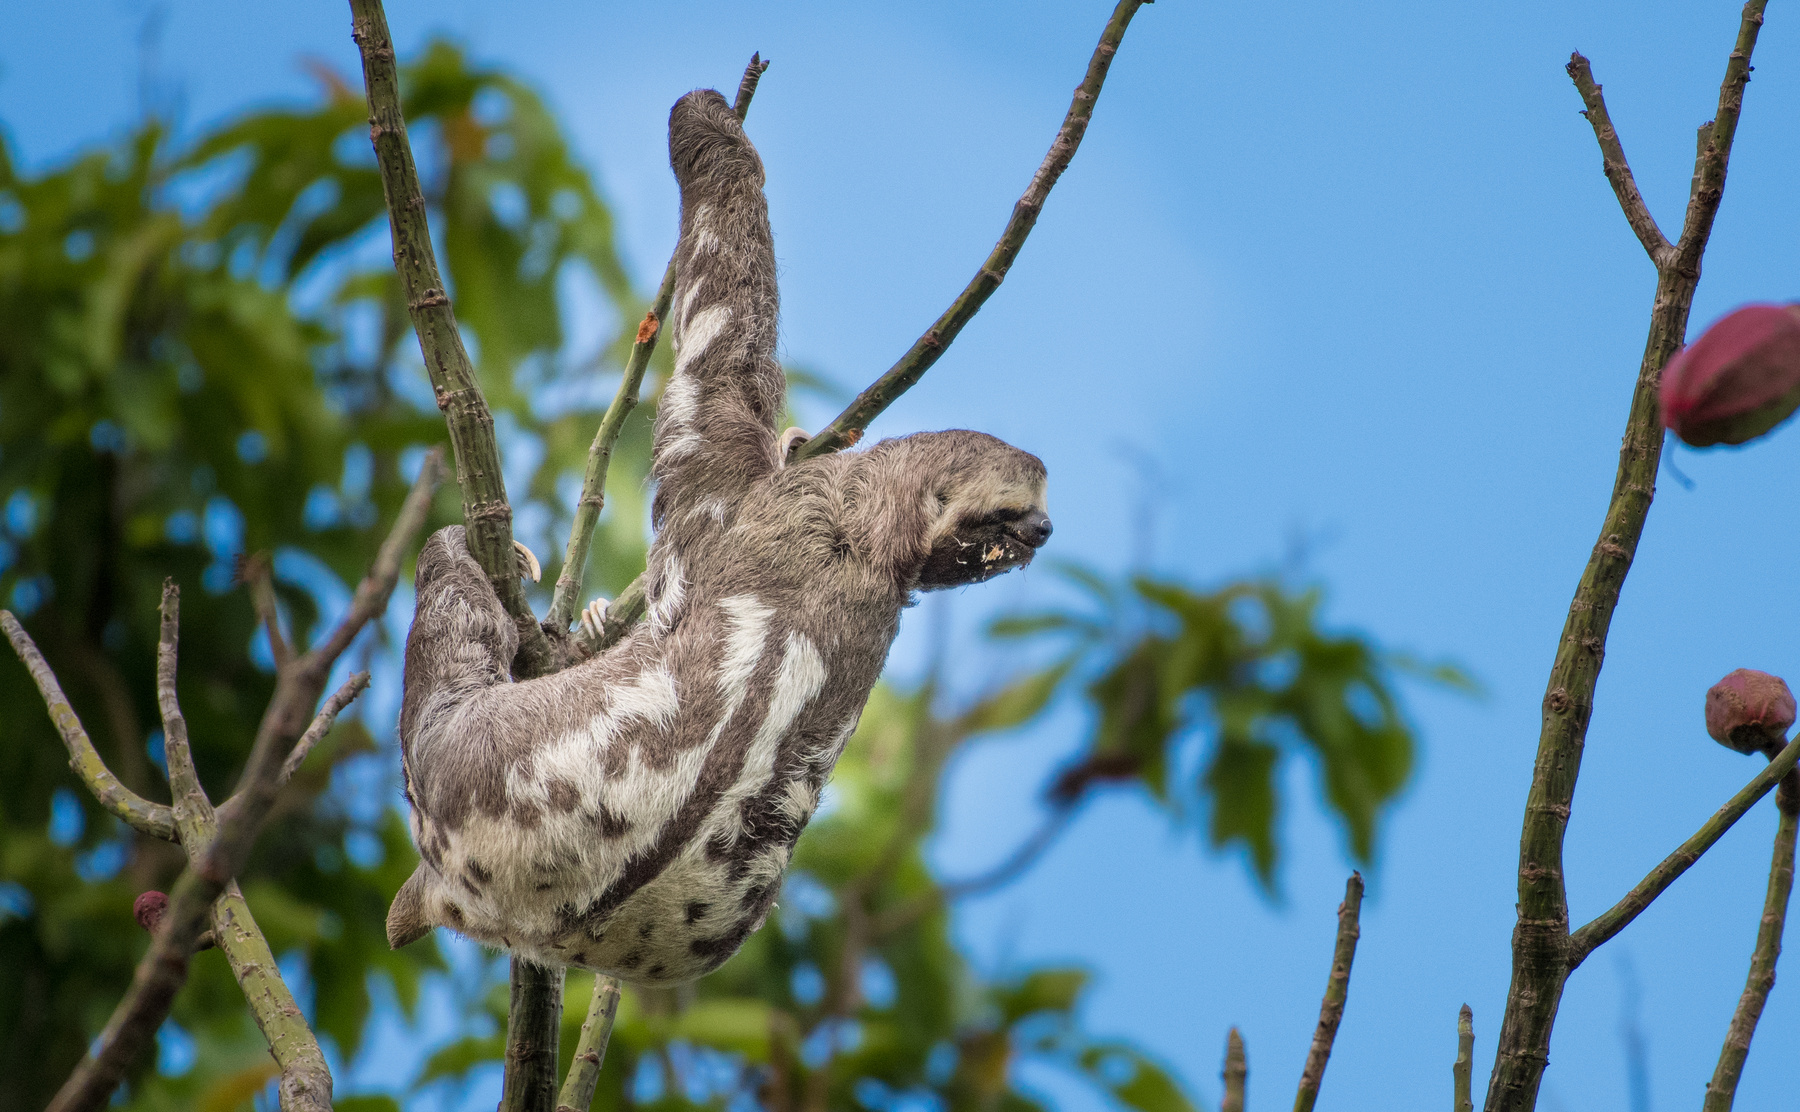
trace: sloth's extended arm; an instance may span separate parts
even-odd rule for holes
[[[658,485],[653,514],[660,528],[716,527],[748,485],[777,468],[776,427],[785,383],[775,356],[778,297],[761,162],[727,101],[714,90],[689,93],[674,105],[670,119],[670,159],[681,190],[681,234],[676,256],[677,280],[670,314],[675,373],[663,395],[655,425],[654,472]]]

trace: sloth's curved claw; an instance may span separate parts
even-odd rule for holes
[[[783,466],[788,465],[792,452],[811,438],[811,434],[798,427],[790,427],[783,432],[779,439],[779,458]]]
[[[523,566],[520,573],[529,577],[534,583],[541,581],[541,567],[538,560],[532,551],[522,543],[515,539],[513,545]]]
[[[604,623],[609,604],[605,598],[595,598],[582,611],[579,618],[582,629],[590,640],[598,641],[604,632]]]

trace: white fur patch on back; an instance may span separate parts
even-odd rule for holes
[[[699,392],[699,382],[691,377],[681,376],[673,379],[666,387],[659,405],[659,415],[671,428],[686,428],[691,426]]]
[[[718,686],[725,704],[722,720],[728,721],[735,712],[747,690],[749,682],[762,655],[773,610],[751,595],[738,595],[721,600],[720,606],[730,626],[725,641],[725,649],[718,676]]]
[[[680,612],[684,599],[686,587],[681,559],[671,554],[667,559],[661,575],[660,592],[650,603],[648,609],[649,624],[653,633],[660,635],[667,632]]]
[[[681,376],[696,358],[701,356],[718,337],[731,318],[730,306],[716,304],[699,311],[684,327],[679,341],[674,371],[675,376]],[[695,291],[690,291],[690,299]]]
[[[810,640],[797,631],[787,635],[785,651],[770,694],[767,712],[748,749],[742,771],[714,809],[714,817],[734,824],[742,803],[760,793],[772,777],[781,746],[803,708],[822,691],[828,678],[826,665]],[[731,827],[727,832],[732,839],[744,832]],[[709,827],[717,828],[718,823],[708,823]]]

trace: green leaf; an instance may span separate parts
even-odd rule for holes
[[[1080,1067],[1092,1082],[1105,1090],[1121,1105],[1142,1112],[1193,1112],[1194,1105],[1169,1073],[1141,1052],[1128,1045],[1120,1043],[1100,1043],[1085,1048],[1077,1059]]]
[[[1223,848],[1240,841],[1248,847],[1259,881],[1272,890],[1278,853],[1275,826],[1278,807],[1274,773],[1280,754],[1274,746],[1240,737],[1222,739],[1204,774],[1204,784],[1213,801],[1209,837],[1214,848]]]
[[[1009,1026],[1028,1016],[1046,1012],[1051,1012],[1065,1015],[1073,1010],[1078,999],[1089,983],[1090,976],[1085,970],[1066,968],[1051,968],[1034,971],[1012,985],[997,987],[992,994],[1005,1024]]]
[[[962,714],[958,721],[960,732],[966,735],[1010,729],[1030,721],[1042,713],[1069,673],[1073,661],[1065,662],[1014,681],[981,700]]]

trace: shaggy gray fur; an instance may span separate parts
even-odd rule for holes
[[[682,220],[671,328],[676,364],[654,425],[655,537],[648,558],[648,619],[609,651],[563,672],[519,683],[508,679],[517,635],[455,525],[431,536],[418,559],[416,614],[407,645],[400,729],[413,836],[423,859],[390,908],[389,941],[403,946],[438,924],[544,964],[585,966],[640,983],[684,982],[718,967],[760,925],[773,903],[788,856],[865,704],[913,591],[976,582],[1029,561],[1051,530],[1043,505],[1044,469],[1039,459],[976,431],[924,433],[784,467],[775,432],[785,381],[774,355],[778,302],[761,162],[723,96],[704,90],[681,98],[670,115],[671,161],[682,190]]]

